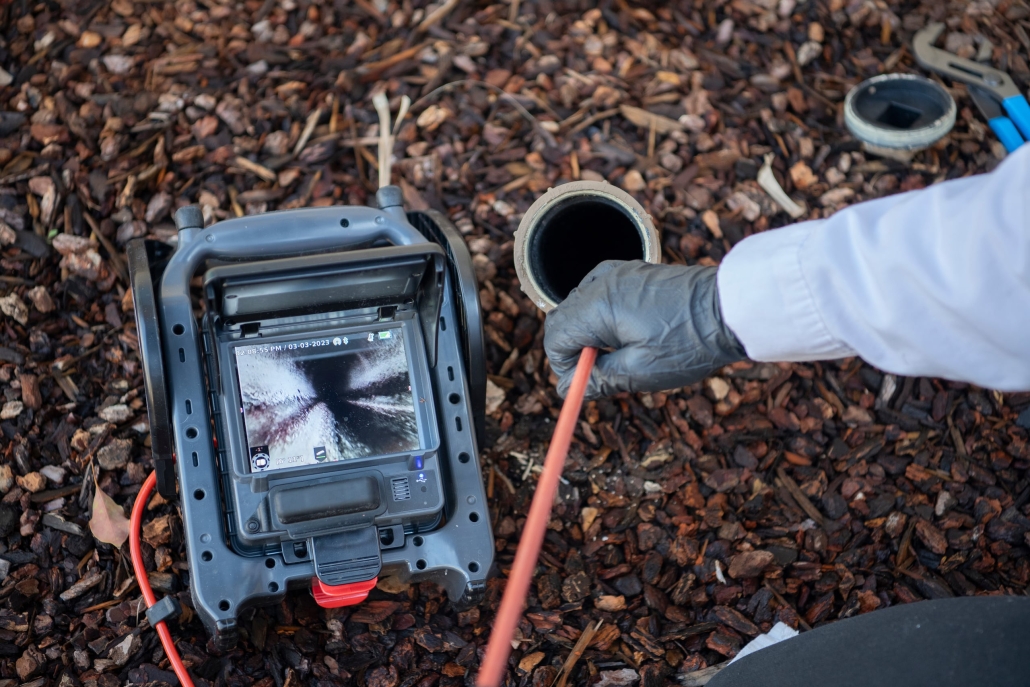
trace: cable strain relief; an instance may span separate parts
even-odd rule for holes
[[[166,596],[157,602],[146,611],[146,616],[151,626],[154,627],[159,623],[181,615],[182,609],[178,600],[174,597],[170,596]]]

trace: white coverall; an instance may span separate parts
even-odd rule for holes
[[[943,377],[1002,391],[1030,390],[1030,145],[1023,145],[990,174],[947,181],[926,189],[853,205],[826,219],[809,221],[754,235],[738,243],[725,257],[716,276],[724,319],[754,360],[771,362],[823,360],[857,355],[878,368],[901,375]]]

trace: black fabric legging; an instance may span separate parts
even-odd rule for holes
[[[944,599],[897,606],[826,625],[748,655],[722,670],[708,683],[708,687],[865,687],[887,685],[910,687],[964,687],[980,685],[998,687],[1030,685],[1030,598],[993,596]]]

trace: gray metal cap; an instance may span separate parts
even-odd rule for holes
[[[871,146],[890,150],[917,151],[928,147],[946,135],[954,127],[957,111],[956,104],[948,91],[932,80],[912,74],[884,74],[862,82],[850,91],[845,99],[844,118],[847,128],[857,139]]]

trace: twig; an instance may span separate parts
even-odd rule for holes
[[[275,172],[260,164],[252,161],[242,156],[236,156],[233,161],[232,164],[254,174],[260,178],[271,183],[275,182],[277,178]]]
[[[806,213],[805,205],[797,203],[786,194],[773,175],[771,168],[771,163],[775,156],[771,152],[765,156],[763,165],[757,176],[758,183],[774,201],[794,219],[798,219]]]
[[[421,97],[412,104],[411,109],[416,109],[425,101],[437,95],[462,85],[474,85],[483,87],[496,93],[501,98],[508,102],[528,121],[532,124],[534,128],[544,139],[550,147],[556,147],[557,143],[552,135],[543,128],[539,120],[533,115],[510,94],[498,87],[486,82],[472,79],[463,79],[444,84]]]
[[[778,467],[776,471],[778,477],[793,498],[805,513],[821,527],[825,527],[825,520],[823,516],[802,491],[793,479],[788,475],[783,467]]]
[[[130,285],[127,268],[120,253],[110,241],[100,231],[97,223],[87,211],[81,214],[90,226],[93,234],[108,253],[108,261],[114,269],[117,276],[125,285]]]
[[[402,122],[409,110],[412,102],[408,95],[403,95],[401,99],[400,105],[397,117],[392,130],[392,135],[395,136],[399,131]]]
[[[771,592],[776,600],[785,607],[790,608],[797,611],[781,594],[774,589],[767,580],[764,585],[766,589]],[[810,631],[812,628],[798,613],[798,619],[799,623],[806,631]]]
[[[492,467],[493,472],[500,481],[508,488],[509,492],[513,495],[516,493],[516,489],[510,479],[495,466]]]
[[[373,104],[379,116],[379,140],[378,151],[379,189],[389,185],[391,181],[391,175],[392,137],[390,131],[390,115],[389,102],[385,92],[379,91],[373,98]]]
[[[558,687],[564,687],[576,664],[586,650],[597,631],[603,625],[603,620],[599,620],[595,625],[589,625],[581,634],[555,679],[558,683]]]
[[[902,537],[899,547],[895,566],[898,571],[902,572],[910,565],[911,547],[911,540],[915,529],[916,521],[914,517],[909,523]]]
[[[298,140],[293,152],[294,157],[298,156],[307,144],[322,114],[322,109],[318,106],[308,117],[305,126]]]
[[[424,32],[434,25],[440,22],[456,8],[461,0],[447,0],[441,6],[426,16],[416,29],[417,32]]]
[[[0,177],[0,186],[14,183],[25,180],[38,175],[48,170],[51,165],[47,162],[20,173],[13,173],[4,177]]]
[[[568,133],[568,135],[573,135],[602,120],[607,119],[619,113],[619,108],[612,108],[614,109],[605,110],[589,117],[573,128]]]

